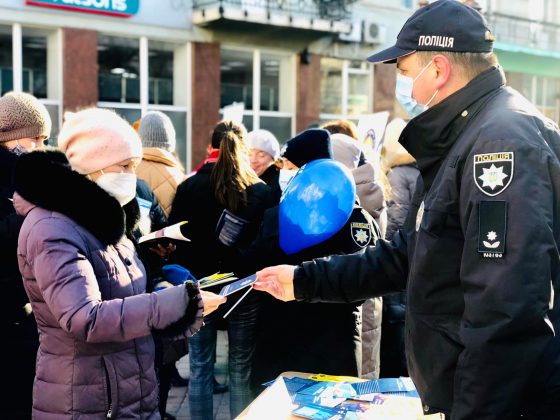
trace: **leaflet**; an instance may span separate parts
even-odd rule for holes
[[[138,244],[147,243],[151,246],[155,245],[159,242],[163,242],[184,241],[190,242],[190,240],[183,234],[182,230],[182,226],[186,224],[186,220],[173,225],[165,227],[161,229],[151,233],[143,236],[138,239]]]
[[[233,283],[229,284],[222,288],[219,294],[222,296],[227,296],[246,288],[252,286],[252,284],[256,282],[256,274],[252,275],[244,278]]]
[[[383,379],[373,380],[351,384],[358,395],[381,393],[385,393],[406,392],[416,390],[412,382],[409,378],[385,378]]]
[[[199,289],[203,289],[221,284],[238,280],[238,278],[234,276],[234,273],[216,273],[198,280]]]

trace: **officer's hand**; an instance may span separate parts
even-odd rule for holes
[[[202,297],[204,308],[204,316],[208,315],[214,311],[222,304],[226,302],[226,298],[211,292],[201,290],[200,293]]]
[[[295,266],[287,265],[278,265],[280,266],[269,267],[257,272],[257,280],[252,286],[257,290],[263,291],[267,292],[276,298],[283,301],[290,301],[295,300],[293,283]]]

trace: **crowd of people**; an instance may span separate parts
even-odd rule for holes
[[[5,294],[1,320],[10,386],[2,393],[2,418],[173,418],[166,411],[167,394],[177,373],[175,362],[188,353],[191,374],[188,380],[189,416],[193,419],[213,419],[213,393],[220,389],[214,374],[218,329],[227,330],[230,417],[239,415],[263,389],[263,384],[288,370],[370,378],[412,376],[427,413],[441,412],[454,419],[556,418],[560,402],[560,341],[558,337],[559,255],[560,134],[558,128],[516,92],[506,87],[503,73],[492,51],[493,39],[480,13],[458,2],[439,0],[420,9],[405,23],[395,46],[370,57],[372,62],[397,63],[397,97],[412,120],[394,119],[388,124],[379,156],[365,150],[352,122],[342,119],[300,132],[281,147],[275,136],[265,129],[248,132],[242,124],[227,120],[217,122],[210,138],[207,158],[187,176],[175,153],[176,135],[170,119],[160,112],[149,112],[133,126],[113,112],[94,108],[66,113],[55,143],[50,146],[51,120],[43,104],[30,94],[13,92],[0,97],[0,283]],[[290,254],[282,248],[280,216],[283,195],[297,171],[318,160],[337,161],[351,176],[356,190],[352,209],[343,226],[326,240]],[[235,295],[227,299],[218,294],[221,285],[201,290],[196,280],[217,272],[232,273],[241,278],[257,272],[257,283],[239,306]],[[146,246],[138,242],[143,235],[184,221],[180,231],[191,240]],[[421,44],[418,38],[425,34],[455,38],[443,47]],[[528,211],[526,197],[536,200]]]

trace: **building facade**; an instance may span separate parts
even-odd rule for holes
[[[356,121],[363,115],[388,109],[393,115],[403,115],[394,99],[395,71],[394,66],[372,65],[364,61],[367,56],[394,43],[400,27],[417,7],[416,0],[217,0],[0,0],[0,93],[15,89],[29,92],[42,99],[54,119],[54,139],[65,112],[91,106],[114,109],[132,123],[149,110],[159,110],[170,116],[178,134],[177,153],[188,170],[204,159],[211,131],[226,106],[235,102],[244,104],[244,123],[249,130],[263,128],[270,130],[283,142],[306,127],[334,118],[348,118]],[[550,116],[558,121],[558,100],[557,59],[560,52],[556,43],[558,14],[555,0],[489,0],[481,3],[498,36],[498,52],[511,83]]]

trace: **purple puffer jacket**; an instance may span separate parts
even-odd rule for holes
[[[190,299],[184,286],[170,288],[158,293],[146,293],[146,273],[131,241],[122,236],[125,221],[119,204],[92,182],[62,166],[52,169],[46,163],[48,174],[44,174],[45,185],[31,185],[21,171],[36,163],[36,156],[23,161],[19,173],[14,201],[18,213],[27,215],[19,236],[18,257],[25,288],[33,308],[40,335],[33,400],[33,416],[37,419],[100,419],[108,417],[123,419],[158,419],[157,400],[157,383],[154,368],[154,345],[151,335],[152,329],[163,329],[183,317]],[[118,232],[109,232],[115,227],[108,221],[120,214],[122,224],[116,224]],[[91,216],[87,229],[77,220],[84,221]],[[60,211],[47,210],[41,207],[55,207]],[[61,171],[66,177],[57,177]]]

